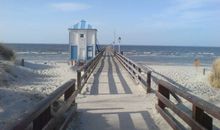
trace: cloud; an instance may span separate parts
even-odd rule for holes
[[[89,9],[91,6],[87,4],[82,3],[68,2],[64,2],[62,3],[55,3],[51,4],[51,8],[52,7],[58,10],[63,11],[79,11]]]

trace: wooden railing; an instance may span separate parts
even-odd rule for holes
[[[104,49],[99,53],[97,54],[95,58],[94,58],[84,65],[77,70],[77,89],[76,88],[76,80],[74,79],[71,80],[67,82],[41,101],[35,106],[27,112],[23,114],[22,118],[15,121],[14,123],[7,125],[5,129],[10,130],[23,130],[27,129],[40,130],[45,129],[43,130],[60,129],[65,129],[76,109],[76,105],[75,100],[76,96],[78,95],[96,66],[103,55]],[[63,95],[63,99],[64,98],[61,105],[59,109],[55,111],[53,111],[54,105],[55,104],[60,101],[60,99]],[[64,115],[68,110],[68,116],[65,117]],[[70,106],[72,108],[69,110]]]
[[[77,70],[77,88],[80,92],[81,91],[83,87],[86,83],[92,73],[96,66],[99,62],[101,58],[102,57],[105,50],[106,49],[102,49],[96,56],[96,57],[91,60],[87,63],[78,69]]]
[[[150,93],[152,91],[151,86],[151,73],[153,72],[149,71],[146,73],[145,74],[145,70],[134,62],[133,61],[118,53],[114,52],[116,57],[119,61],[122,64],[132,77],[134,79],[139,83],[143,85],[146,90],[147,93]],[[143,76],[146,75],[148,76]]]
[[[50,129],[48,130],[55,129],[65,129],[65,128],[67,124],[74,112],[76,108],[75,98],[79,92],[75,89],[75,83],[76,83],[75,79],[72,79],[67,82],[61,86],[48,96],[41,101],[35,106],[25,113],[23,114],[21,118],[15,121],[15,123],[11,124],[4,129],[9,130],[20,130],[31,129],[35,130]],[[62,104],[57,110],[53,110],[54,106],[56,102],[62,102]],[[68,116],[65,117],[64,114],[68,111]],[[60,100],[63,95],[63,101]],[[73,109],[68,110],[70,107]]]
[[[220,124],[220,107],[218,107],[194,95],[182,90],[175,85],[167,81],[160,79],[157,77],[153,75],[155,72],[149,69],[147,70],[141,67],[129,59],[124,56],[120,54],[116,53],[116,57],[125,68],[131,75],[135,80],[139,80],[140,83],[149,89],[150,90],[146,92],[154,91],[158,99],[158,103],[154,103],[156,104],[155,106],[157,110],[162,116],[170,125],[173,129],[177,130],[182,129],[187,129],[187,126],[183,124],[180,120],[176,118],[177,116],[183,121],[193,130],[207,130],[205,129],[212,130],[214,126],[215,127],[217,127],[213,124],[213,120],[217,120],[218,124]],[[157,90],[153,90],[151,87],[151,80],[155,82],[158,86]],[[192,107],[187,106],[182,103],[183,98],[186,102],[191,103]],[[147,75],[147,81],[146,79],[143,75]],[[171,114],[170,111],[171,111],[176,114]],[[220,128],[216,128],[216,129],[220,129]],[[172,96],[173,98],[170,97]]]
[[[171,126],[175,129],[179,129],[181,128],[181,124],[179,122],[172,119],[173,117],[164,109],[166,108],[170,108],[168,109],[172,111],[179,117],[194,130],[206,130],[204,129],[212,130],[213,128],[213,118],[215,118],[220,121],[220,108],[210,103],[187,92],[183,91],[170,83],[162,80],[155,80],[158,85],[158,92],[157,90],[156,95],[158,98],[158,104],[156,104],[156,108],[158,111]],[[170,99],[170,93],[172,92],[180,96],[191,103],[192,104],[192,108],[191,109],[186,106],[182,103],[180,104],[176,104],[171,100]],[[183,107],[188,109],[191,113],[187,113],[183,110],[180,108]],[[178,107],[179,106],[180,106],[182,107]]]

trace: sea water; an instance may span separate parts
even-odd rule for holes
[[[195,59],[199,59],[201,63],[201,65],[207,66],[211,65],[214,60],[220,56],[220,47],[196,47],[190,46],[192,47],[180,46],[144,46],[126,45],[122,45],[121,47],[121,51],[123,51],[124,55],[133,60],[137,62],[146,62],[149,64],[156,64],[177,65],[193,65],[193,63]],[[5,45],[13,49],[16,53],[17,57],[21,59],[22,58],[26,60],[45,60],[64,61],[68,61],[69,59],[69,45],[67,44],[7,44]],[[117,46],[115,46],[115,50],[118,50]]]
[[[69,58],[69,54],[68,47],[70,47],[66,44],[33,44],[29,43],[31,44],[5,44],[5,45],[14,50],[18,59],[23,59],[33,61],[67,61]]]
[[[161,64],[188,65],[193,65],[195,59],[199,59],[202,66],[210,66],[213,62],[214,60],[220,56],[220,47],[206,47],[180,46],[121,46],[122,50],[126,56],[133,60],[140,62],[148,62],[148,64]]]

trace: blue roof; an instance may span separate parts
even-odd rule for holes
[[[92,29],[92,26],[91,25],[86,23],[86,21],[82,19],[81,21],[73,26],[73,29]]]

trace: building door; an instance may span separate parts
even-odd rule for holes
[[[93,57],[93,46],[87,46],[87,60],[94,58]]]
[[[71,60],[77,60],[77,46],[71,46]]]

